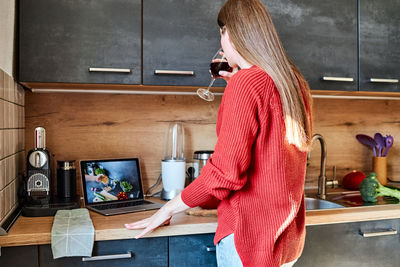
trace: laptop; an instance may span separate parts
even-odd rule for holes
[[[144,199],[139,160],[138,158],[131,158],[129,159],[115,159],[93,160],[84,160],[80,161],[81,174],[85,204],[85,207],[89,209],[104,215],[113,215],[147,210],[158,209],[164,205],[152,202]]]

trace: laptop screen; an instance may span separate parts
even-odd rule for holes
[[[143,199],[143,193],[140,172],[139,161],[136,157],[132,159],[93,160],[80,162],[83,188],[85,200],[85,204],[89,204],[101,202],[107,202],[128,200],[137,199]]]

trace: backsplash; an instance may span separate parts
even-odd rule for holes
[[[25,136],[24,95],[25,95],[23,87],[17,84],[12,77],[0,69],[0,144],[0,226],[16,206],[18,201],[17,192],[21,176],[24,172],[25,166]]]
[[[26,96],[26,147],[27,151],[33,147],[33,135],[35,127],[41,126],[46,129],[46,141],[47,147],[51,154],[51,163],[53,170],[56,170],[56,160],[76,160],[79,167],[78,160],[87,159],[134,157],[139,157],[144,181],[143,188],[148,188],[157,180],[161,170],[161,161],[164,152],[165,136],[169,121],[182,121],[185,129],[185,156],[188,162],[192,160],[194,150],[212,150],[216,142],[215,126],[219,104],[221,97],[216,97],[216,101],[209,103],[196,96],[166,96],[99,94],[54,94],[48,93],[40,94],[27,91]],[[80,172],[77,168],[78,192],[81,192]],[[55,175],[53,175],[52,184],[53,194],[55,187]]]
[[[191,161],[195,150],[212,150],[216,142],[215,124],[221,97],[212,102],[207,102],[196,96],[169,96],[125,95],[45,93],[45,94],[26,92],[26,150],[33,148],[33,132],[35,127],[42,126],[46,128],[47,136],[47,146],[53,157],[53,169],[57,160],[72,160],[140,156],[145,189],[152,185],[159,177],[164,147],[165,132],[170,121],[182,121],[185,128],[185,154],[187,161]],[[372,135],[377,131],[395,136],[394,145],[388,156],[388,177],[393,177],[400,172],[400,130],[398,118],[400,107],[400,101],[372,100],[314,99],[314,133],[321,133],[326,140],[328,153],[327,166],[327,177],[331,180],[333,166],[337,167],[336,177],[340,181],[343,176],[354,169],[366,172],[371,171],[372,151],[357,142],[354,135],[361,133]],[[319,174],[320,154],[319,143],[314,143],[311,155],[311,163],[307,171],[306,188],[316,188]],[[81,181],[78,177],[78,189]]]
[[[373,154],[371,149],[361,144],[356,140],[355,135],[360,134],[365,134],[373,137],[377,131],[385,135],[391,134],[394,138],[394,143],[387,156],[387,171],[388,178],[400,181],[400,123],[399,119],[400,109],[400,100],[373,100],[351,99],[314,99],[314,133],[319,133],[325,138],[327,145],[327,176],[329,180],[334,176],[332,170],[333,166],[337,167],[336,177],[340,182],[344,175],[354,170],[361,171],[367,173],[372,171],[372,158]],[[320,155],[319,143],[317,141],[313,146],[313,150],[311,154],[311,163],[307,177],[307,186],[316,185],[313,181],[317,179],[319,175]]]

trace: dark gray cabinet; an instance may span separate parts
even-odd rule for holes
[[[23,246],[19,247],[1,247],[0,266],[5,267],[11,266],[14,267],[38,267],[39,262],[38,257],[38,246]]]
[[[55,1],[51,0],[24,0],[19,2],[19,81],[26,82],[94,83],[139,84],[141,68],[141,0],[76,0],[72,1],[64,0]]]
[[[97,261],[82,261],[82,257],[74,257],[53,259],[50,245],[14,247],[1,248],[0,266],[24,267],[29,266],[55,266],[59,267],[80,266],[103,266],[107,267],[134,266],[152,267],[165,266],[193,267],[202,266],[217,266],[216,261],[215,247],[213,243],[214,234],[201,234],[195,235],[165,237],[155,238],[146,238],[135,240],[119,240],[94,242],[93,257]],[[295,265],[297,267],[305,266],[310,267],[316,266],[333,267],[341,266],[346,267],[358,266],[369,267],[397,267],[400,261],[400,219],[313,226],[307,226],[306,241],[303,253]],[[113,258],[130,253],[131,257],[123,259],[104,259],[108,256]],[[103,255],[103,259],[98,258]]]
[[[399,83],[400,75],[400,70],[399,66],[400,58],[400,17],[399,13],[400,9],[400,1],[396,0],[387,0],[383,1],[371,0],[360,0],[360,90],[371,91],[381,91],[400,92],[400,87]]]
[[[50,245],[44,245],[40,246],[39,250],[40,266],[52,267],[53,266],[63,267],[72,266],[76,267],[81,266],[111,267],[132,266],[157,267],[168,266],[168,237],[162,237],[160,238],[146,238],[135,240],[123,240],[103,241],[95,242],[93,252],[92,261],[82,261],[82,257],[73,257],[54,259],[52,253]],[[118,258],[118,256],[126,257],[124,258]],[[132,257],[127,257],[130,253]]]
[[[358,74],[357,64],[358,60],[357,49],[357,0],[343,0],[331,1],[309,0],[261,0],[267,7],[270,13],[284,47],[291,58],[309,83],[311,90],[357,90]]]
[[[217,266],[215,248],[213,241],[214,234],[202,234],[198,235],[180,236],[154,238],[146,238],[135,240],[119,240],[95,242],[92,259],[99,259],[92,261],[82,261],[82,257],[73,257],[53,259],[51,245],[43,245],[39,247],[39,252],[40,266],[55,266],[59,267],[76,266],[104,266],[108,267],[115,266],[142,266],[149,267],[153,266],[158,267],[166,266],[189,267]],[[119,259],[122,254],[128,258]],[[130,252],[131,257],[127,256]]]
[[[18,76],[20,82],[92,83],[196,86],[206,87],[211,79],[209,71],[210,60],[220,46],[220,37],[217,22],[217,15],[225,0],[90,0],[61,1],[45,0],[25,0],[18,2],[19,18],[19,53]],[[285,49],[304,75],[313,90],[333,90],[400,91],[400,72],[398,65],[400,58],[400,20],[400,4],[399,0],[343,0],[331,1],[309,0],[262,0],[269,10]],[[225,86],[225,82],[218,78],[214,86]]]
[[[392,267],[399,266],[400,258],[400,235],[394,231],[400,232],[400,220],[385,220],[378,221],[338,224],[307,227],[306,240],[305,247],[302,255],[295,265],[296,267],[305,266],[309,267],[313,266],[336,267],[340,266],[387,267]],[[363,233],[371,237],[363,237]]]
[[[208,86],[211,79],[209,71],[211,59],[220,47],[220,35],[217,20],[218,13],[220,9],[225,1],[221,0],[145,0],[143,3],[143,84],[150,85],[163,85]],[[221,79],[217,79],[215,86],[224,86],[225,82]]]
[[[169,237],[169,267],[198,267],[209,266],[207,267],[217,266],[216,259],[216,254],[215,247],[213,243],[214,234],[203,234],[199,235],[179,236]]]

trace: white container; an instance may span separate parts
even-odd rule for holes
[[[184,155],[184,131],[183,127],[181,123],[170,123],[166,135],[165,149],[164,153],[164,157],[162,161],[162,179],[163,189],[161,193],[161,198],[166,200],[170,200],[179,194],[183,189],[185,185],[186,177],[186,161]]]
[[[185,161],[174,161],[170,160],[172,161],[162,161],[162,180],[164,192],[165,191],[169,192],[176,191],[178,194],[184,189],[186,176],[185,165],[186,167]]]

